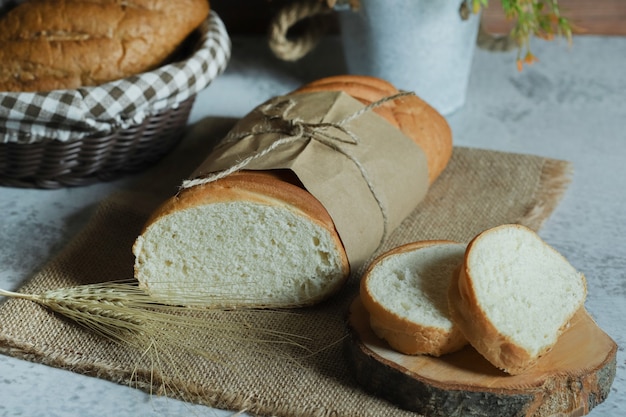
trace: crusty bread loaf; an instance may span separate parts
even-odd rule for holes
[[[547,244],[533,231],[520,225],[503,225],[485,231],[474,238],[469,244],[456,281],[449,288],[449,301],[451,317],[475,349],[495,366],[511,374],[520,374],[533,366],[541,356],[551,349],[574,315],[583,306],[586,295],[586,284],[584,275],[579,272],[561,255]]]
[[[452,134],[449,126],[442,115],[427,103],[417,96],[411,95],[385,103],[379,107],[375,111],[420,146],[427,158],[430,183],[434,182],[446,167],[451,156],[453,148]],[[343,91],[367,105],[392,95],[399,93],[398,89],[387,81],[375,77],[358,75],[339,75],[320,79],[310,83],[296,90],[300,92],[331,91]]]
[[[67,89],[99,84],[146,71],[157,67],[167,60],[188,35],[209,15],[209,4],[207,0],[134,0],[129,2],[114,0],[29,0],[13,8],[0,19],[0,91],[47,91],[57,89]]]
[[[329,214],[320,202],[302,187],[297,178],[286,171],[241,171],[213,182],[188,188],[172,198],[156,211],[135,245],[135,278],[154,296],[168,296],[175,291],[198,294],[219,291],[221,286],[233,294],[231,305],[266,305],[293,306],[308,305],[327,298],[338,290],[348,277],[350,270],[345,249]],[[450,143],[451,137],[445,119],[436,116],[428,117],[423,102],[419,101],[414,110],[421,115],[413,124],[404,124],[399,128],[409,137],[419,137],[422,144],[441,142]],[[348,81],[365,88],[370,79],[356,76],[345,78],[347,92],[359,96]],[[372,102],[388,96],[390,91],[386,90],[369,97]],[[412,101],[407,101],[403,111],[408,114],[413,113]],[[210,218],[224,218],[223,224],[211,223]],[[191,224],[188,217],[193,210],[197,223]],[[198,304],[211,304],[210,296]],[[335,84],[329,91],[338,91]],[[383,112],[383,106],[373,111]],[[181,299],[182,305],[191,303]],[[446,125],[436,128],[430,125]]]
[[[461,264],[465,250],[465,244],[448,241],[423,241],[400,246],[378,257],[368,268],[361,279],[360,298],[370,317],[370,325],[375,334],[386,340],[394,350],[408,355],[425,354],[437,356],[455,351],[466,345],[467,341],[459,329],[451,320],[449,316],[447,293],[453,275]]]
[[[317,199],[300,187],[284,182],[276,186],[275,177],[261,172],[248,172],[233,174],[209,186],[209,192],[198,192],[198,188],[182,190],[176,198],[170,199],[153,214],[146,229],[134,244],[136,277],[148,292],[155,296],[174,303],[223,306],[301,306],[317,302],[338,290],[348,276],[349,265],[331,218]]]

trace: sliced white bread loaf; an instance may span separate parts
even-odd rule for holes
[[[448,288],[454,274],[462,262],[466,245],[448,241],[423,241],[401,246],[382,255],[373,262],[362,277],[360,295],[363,304],[370,316],[370,325],[375,334],[386,340],[393,349],[405,354],[426,354],[437,356],[457,350],[464,346],[467,342],[461,331],[450,319],[447,296]]]
[[[449,301],[451,316],[475,349],[494,365],[510,374],[520,374],[534,365],[540,357],[551,349],[574,315],[583,306],[586,295],[586,282],[583,274],[579,272],[560,254],[546,243],[532,230],[519,225],[503,225],[482,232],[469,243],[457,281],[450,286]]]
[[[328,211],[317,199],[305,189],[296,177],[281,170],[240,171],[208,184],[187,188],[167,200],[151,216],[133,248],[135,258],[135,278],[151,295],[184,305],[294,307],[316,303],[333,295],[348,278],[350,270],[345,249]],[[426,154],[430,183],[440,175],[450,159],[452,152],[452,135],[446,120],[424,101],[415,96],[407,96],[372,109],[415,142]],[[385,81],[366,76],[346,75],[316,81],[314,91],[343,91],[366,105],[398,93],[396,88]],[[337,189],[338,199],[346,195],[345,190]],[[381,137],[381,150],[387,138]],[[304,86],[302,92],[309,92],[308,87]]]
[[[198,193],[183,189],[175,199],[170,199],[155,212],[132,248],[135,255],[135,275],[141,286],[154,297],[174,304],[222,307],[251,306],[255,307],[276,306],[288,307],[313,304],[337,291],[348,276],[348,261],[331,219],[322,205],[302,188],[286,183],[276,188],[272,176],[261,172],[234,173],[211,187],[211,193]]]

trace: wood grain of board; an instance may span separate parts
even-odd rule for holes
[[[471,347],[467,346],[460,351],[437,358],[425,355],[408,356],[395,352],[381,339],[374,335],[369,326],[369,315],[357,296],[351,307],[348,322],[352,337],[348,341],[348,357],[357,380],[365,389],[390,401],[402,408],[418,412],[428,417],[461,416],[509,416],[542,417],[553,416],[564,417],[583,416],[607,397],[615,377],[617,344],[604,332],[600,329],[585,310],[581,309],[573,319],[567,331],[563,333],[552,350],[539,360],[535,367],[521,375],[511,376],[493,366]]]

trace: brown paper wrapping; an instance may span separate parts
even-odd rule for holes
[[[192,174],[191,179],[203,178],[244,163],[241,169],[256,170],[289,169],[295,173],[306,189],[322,203],[329,213],[341,238],[353,271],[358,269],[378,247],[382,241],[422,200],[428,188],[428,170],[426,158],[420,147],[384,119],[371,110],[357,114],[365,107],[359,101],[342,92],[320,92],[276,97],[256,108],[239,122],[222,142]]]

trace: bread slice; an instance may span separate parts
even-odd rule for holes
[[[143,288],[154,297],[173,304],[225,307],[293,307],[313,304],[328,297],[340,288],[349,275],[348,261],[331,219],[319,201],[303,189],[287,182],[276,183],[273,176],[262,172],[240,172],[213,183],[181,191],[176,197],[168,200],[154,213],[132,248],[135,258],[135,277]]]
[[[475,349],[494,365],[510,374],[520,374],[534,365],[540,357],[551,349],[574,315],[583,306],[586,295],[586,283],[584,275],[576,270],[564,257],[546,243],[532,230],[520,225],[503,225],[485,231],[474,238],[469,244],[456,282],[450,286],[449,297],[451,316]]]
[[[364,306],[370,315],[370,325],[375,334],[386,340],[393,349],[405,354],[428,354],[437,356],[457,350],[468,343],[460,330],[449,318],[447,297],[448,287],[454,273],[462,262],[466,245],[448,241],[424,241],[401,246],[381,256],[372,263],[362,278],[360,296]]]

